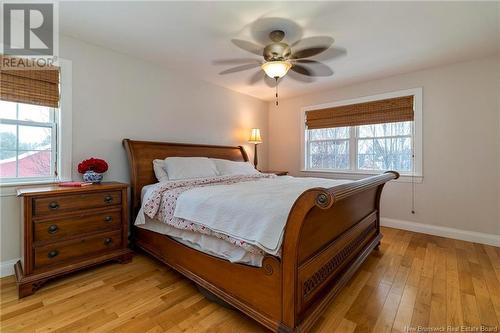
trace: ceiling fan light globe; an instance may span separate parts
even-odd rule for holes
[[[261,65],[262,70],[263,69],[267,76],[274,79],[275,78],[281,78],[286,75],[288,71],[292,66],[291,62],[285,61],[269,61]]]

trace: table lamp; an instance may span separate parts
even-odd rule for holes
[[[262,143],[262,141],[259,128],[253,128],[251,131],[251,135],[248,142],[251,143],[253,143],[255,145],[254,154],[254,165],[257,169],[258,160],[257,153],[257,145],[261,143]]]

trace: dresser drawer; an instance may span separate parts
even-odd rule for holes
[[[122,243],[122,236],[120,231],[115,231],[88,237],[84,237],[76,240],[59,242],[44,246],[39,247],[35,247],[35,268],[41,268],[48,266],[56,265],[63,262],[67,264],[70,260],[89,256],[97,254],[101,254],[121,247]]]
[[[83,235],[87,233],[121,228],[121,210],[111,210],[98,213],[88,213],[70,216],[63,218],[40,222],[34,222],[34,242],[47,241],[55,241],[63,239],[63,238],[78,235]]]
[[[108,192],[104,192],[80,194],[73,194],[69,195],[40,198],[35,198],[33,203],[34,215],[37,216],[53,214],[57,214],[59,212],[64,212],[83,209],[103,207],[119,204],[121,204],[121,191],[110,191]]]

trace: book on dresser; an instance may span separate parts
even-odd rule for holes
[[[133,253],[128,247],[128,235],[127,184],[115,182],[111,182],[78,187],[62,187],[54,185],[18,189],[18,195],[22,201],[22,236],[23,242],[21,260],[15,264],[15,271],[19,298],[32,294],[48,280],[53,278],[98,264],[109,261],[117,261],[121,263],[126,263],[130,261]]]

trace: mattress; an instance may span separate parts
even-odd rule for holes
[[[248,264],[252,266],[261,267],[263,258],[262,254],[248,252],[244,249],[236,246],[225,240],[212,236],[191,231],[176,228],[157,220],[152,219],[145,215],[141,207],[135,222],[136,227],[142,228],[148,230],[171,237],[177,241],[189,247],[216,257],[227,260],[231,262]],[[141,194],[141,202],[144,197],[156,184],[152,184],[143,187]]]

